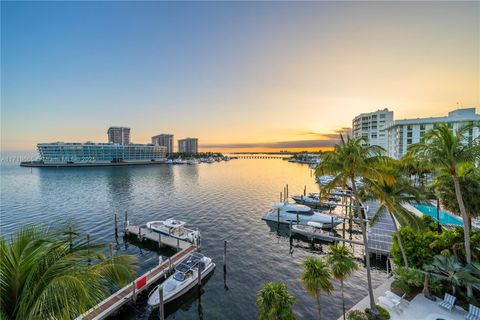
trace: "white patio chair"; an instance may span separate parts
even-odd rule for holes
[[[438,303],[439,305],[440,306],[450,311],[452,311],[453,308],[455,303],[456,297],[451,295],[447,293],[445,293],[444,299]]]
[[[467,315],[465,317],[466,320],[480,320],[480,308],[475,306],[471,304],[469,306],[469,311]]]
[[[380,296],[378,299],[379,303],[384,306],[391,310],[401,313],[403,311],[400,307],[401,302],[395,302],[390,299],[389,298],[384,296]]]
[[[392,301],[400,303],[404,303],[405,305],[409,305],[409,302],[405,299],[406,293],[404,293],[401,297],[390,291],[386,291],[385,294],[385,296],[392,300]]]

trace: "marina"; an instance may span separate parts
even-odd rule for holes
[[[195,291],[165,306],[165,318],[197,319],[202,315],[204,319],[228,318],[233,319],[256,318],[255,300],[260,286],[266,281],[289,281],[289,290],[299,299],[294,311],[298,318],[310,319],[316,317],[315,299],[307,295],[298,279],[302,271],[301,262],[308,256],[322,256],[328,241],[311,248],[309,241],[293,238],[290,244],[287,223],[280,226],[286,236],[279,236],[276,223],[272,221],[273,229],[262,219],[281,187],[288,183],[291,194],[302,194],[306,184],[307,190],[318,190],[307,166],[294,164],[278,159],[240,159],[233,161],[217,162],[213,165],[173,165],[43,169],[39,168],[28,169],[3,163],[2,172],[1,227],[4,234],[11,234],[18,224],[39,223],[52,225],[71,220],[79,232],[88,233],[93,241],[113,243],[113,254],[130,254],[138,258],[137,278],[157,267],[192,244],[180,241],[177,249],[177,240],[161,237],[161,242],[167,244],[159,246],[158,235],[144,225],[150,221],[164,221],[172,217],[183,221],[201,231],[201,251],[220,266],[203,286],[200,295]],[[138,295],[136,304],[131,300],[123,305],[120,312],[112,312],[111,319],[132,320],[138,318],[148,318],[152,311],[148,311],[146,297],[156,283]],[[346,303],[347,307],[352,306],[366,295],[365,269],[361,269],[345,285],[349,292]],[[338,318],[341,313],[341,303],[336,295],[321,298],[330,307],[323,312],[326,318]],[[123,231],[123,214],[127,208],[130,236],[115,238],[114,215],[117,212],[119,234]],[[361,236],[354,231],[351,244],[357,257],[362,260]],[[380,284],[386,276],[383,263],[374,272],[374,285]],[[224,274],[221,266],[224,255],[224,241],[228,241],[228,263]],[[338,206],[331,212],[341,218],[344,214],[345,207]],[[342,234],[342,223],[336,227],[337,237]],[[348,222],[346,238],[350,241]],[[138,240],[139,229],[143,240]],[[270,269],[275,263],[275,273]],[[154,313],[158,320],[158,309]]]

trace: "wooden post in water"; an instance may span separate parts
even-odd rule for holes
[[[128,224],[128,214],[126,209],[125,211],[125,213],[124,218],[125,216],[124,227],[125,231],[126,231]]]
[[[117,219],[117,215],[115,212],[114,217],[115,233],[115,237],[118,238],[118,224]]]
[[[170,273],[172,269],[172,264],[170,256],[168,259],[169,265],[169,273]]]
[[[227,242],[228,241],[224,240],[224,246],[223,261],[223,265],[226,266],[226,262],[227,262],[226,258],[227,254]]]
[[[306,196],[306,186],[305,184],[304,189],[303,196]]]
[[[283,202],[283,194],[284,193],[280,192],[280,203]]]
[[[177,242],[176,247],[178,252],[180,249],[179,240],[177,237]]]
[[[201,281],[202,283],[201,276],[201,264],[199,261],[198,266],[198,278],[197,276],[198,280],[197,278],[198,282],[198,287],[200,291],[201,285]]]
[[[133,281],[132,284],[132,298],[135,303],[136,301],[136,288],[135,281]]]
[[[141,228],[139,225],[138,230],[139,228],[138,237],[140,242],[142,242],[142,239]]]
[[[288,184],[286,184],[286,200],[288,200],[289,192],[288,188]]]
[[[159,287],[159,318],[160,320],[164,320],[164,302],[163,291],[163,287]]]
[[[286,188],[284,187],[283,195],[283,199],[282,202],[285,202],[286,196]]]
[[[334,226],[334,218],[335,217],[331,216],[331,231],[333,234]]]
[[[161,248],[162,247],[161,234],[162,233],[158,233],[158,247]]]

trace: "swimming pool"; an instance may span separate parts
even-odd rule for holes
[[[440,223],[443,224],[449,224],[454,225],[463,226],[463,221],[459,218],[454,216],[448,212],[440,209],[439,213]],[[437,208],[429,204],[412,204],[416,209],[420,211],[424,214],[431,216],[436,222],[437,220]]]

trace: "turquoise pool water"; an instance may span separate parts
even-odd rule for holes
[[[442,210],[441,209],[439,213],[440,223],[443,224],[451,224],[456,225],[463,226],[463,222],[461,219],[454,216],[446,211]],[[433,206],[428,204],[413,204],[413,206],[424,214],[431,216],[436,222],[437,220],[437,211],[436,207]]]

